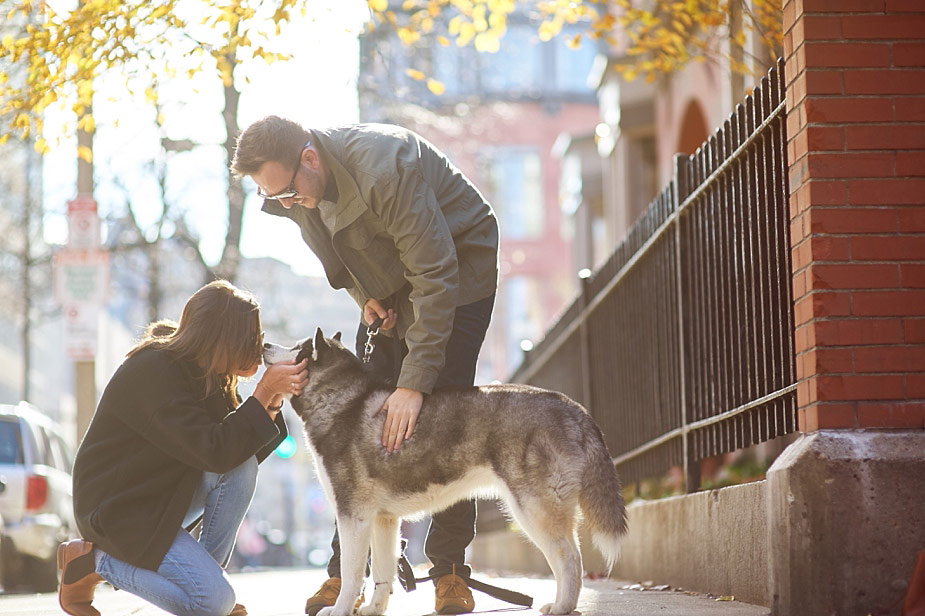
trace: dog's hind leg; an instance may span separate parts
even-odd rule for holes
[[[388,604],[396,571],[397,563],[398,519],[393,516],[380,514],[376,516],[372,529],[372,540],[371,544],[372,562],[371,570],[375,586],[371,601],[359,610],[360,616],[375,616],[384,614]]]
[[[367,556],[369,551],[372,523],[372,514],[365,513],[355,516],[337,514],[337,521],[341,552],[341,575],[342,583],[340,592],[334,606],[326,607],[319,611],[318,616],[351,616],[357,598],[361,591]]]
[[[506,499],[511,514],[534,544],[542,551],[552,571],[556,581],[556,597],[554,603],[544,605],[538,609],[543,614],[563,615],[572,613],[576,608],[581,587],[582,563],[576,534],[577,526],[575,506],[559,502],[552,502],[548,499],[533,498],[521,496],[523,503],[518,503],[513,499]]]

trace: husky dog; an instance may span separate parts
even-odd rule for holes
[[[342,588],[334,606],[319,611],[319,616],[349,616],[361,589],[367,554],[371,547],[371,570],[375,586],[370,602],[358,611],[365,616],[385,613],[397,567],[399,520],[439,511],[461,500],[478,495],[501,496],[513,518],[542,551],[557,581],[556,600],[540,609],[543,614],[570,614],[577,606],[583,570],[576,534],[579,507],[595,543],[611,567],[619,555],[619,543],[627,528],[619,481],[600,430],[583,407],[559,393],[522,385],[504,385],[446,388],[426,396],[412,438],[391,455],[380,445],[385,415],[378,411],[393,390],[370,375],[361,361],[340,343],[340,334],[326,339],[319,328],[314,337],[290,348],[265,343],[264,363],[307,358],[308,383],[302,394],[289,400],[301,418],[322,486],[335,508],[340,537]]]

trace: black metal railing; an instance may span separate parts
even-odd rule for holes
[[[511,380],[562,391],[585,405],[600,425],[624,481],[629,482],[661,474],[673,466],[684,466],[689,489],[696,489],[697,465],[701,459],[752,445],[796,430],[795,371],[791,282],[783,61],[779,62],[728,119],[692,156],[675,156],[675,176],[650,205],[606,263],[582,284],[581,293],[513,375]]]

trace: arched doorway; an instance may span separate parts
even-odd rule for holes
[[[706,121],[700,105],[696,100],[691,100],[685,109],[681,125],[680,136],[676,152],[691,155],[708,137]]]

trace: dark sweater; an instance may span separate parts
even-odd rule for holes
[[[139,567],[156,571],[180,528],[204,472],[224,473],[233,469],[255,454],[261,462],[288,434],[281,413],[272,421],[259,401],[252,397],[232,411],[221,392],[203,399],[202,369],[163,350],[144,350],[126,359],[107,385],[86,434],[77,451],[73,474],[74,513],[81,536],[115,558]]]

